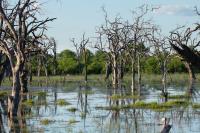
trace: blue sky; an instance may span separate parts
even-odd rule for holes
[[[153,17],[153,21],[157,24],[162,28],[164,34],[167,34],[171,30],[175,28],[179,25],[191,25],[196,22],[198,22],[199,17],[195,15],[194,10],[194,6],[200,7],[200,0],[41,0],[46,2],[45,3],[42,8],[42,17],[48,16],[51,17],[55,17],[58,19],[53,22],[49,24],[49,28],[47,32],[48,36],[53,36],[57,40],[58,46],[58,52],[59,52],[65,49],[74,49],[72,43],[68,40],[71,38],[80,38],[85,31],[87,37],[95,37],[95,28],[103,23],[104,23],[104,15],[101,8],[103,6],[105,7],[110,17],[116,16],[116,14],[120,14],[121,17],[125,20],[131,18],[131,11],[144,4],[149,4],[147,5],[159,7],[161,8],[157,10],[149,17]]]

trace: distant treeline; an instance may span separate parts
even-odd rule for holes
[[[80,61],[78,61],[76,53],[70,50],[66,49],[57,55],[56,64],[56,73],[57,75],[76,74],[83,74],[84,72],[84,62],[83,55],[80,55]],[[101,51],[97,51],[93,53],[89,50],[87,50],[88,72],[88,74],[105,74],[107,61],[106,57],[106,53],[105,53]],[[160,64],[159,58],[155,55],[146,55],[141,58],[141,71],[142,73],[153,74],[161,74]],[[185,67],[179,56],[175,55],[170,55],[170,58],[167,64],[167,68],[169,73],[184,73],[188,71]],[[43,67],[39,69],[39,68],[38,67],[37,59],[33,59],[31,64],[32,64],[31,70],[34,75],[37,75],[38,71],[41,70],[41,75],[45,75],[45,70]],[[49,55],[48,54],[47,62],[47,66],[48,74],[52,76],[54,69],[54,65],[52,64],[53,60],[53,56]],[[124,72],[127,73],[131,73],[131,62],[128,56],[124,64]]]

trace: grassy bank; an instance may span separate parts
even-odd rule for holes
[[[47,78],[44,76],[39,77],[35,76],[34,76],[32,81],[31,86],[39,86],[58,85],[66,83],[66,82],[69,83],[77,82],[84,83],[84,76],[82,75],[68,75],[64,76],[50,76]],[[183,84],[183,83],[187,84],[188,82],[188,75],[187,73],[183,73],[179,74],[178,73],[174,74],[168,74],[167,78],[167,82],[170,83],[174,84],[175,83],[179,83]],[[148,74],[142,74],[142,82],[145,83],[160,83],[162,78],[162,75]],[[88,78],[88,80],[91,85],[94,84],[104,84],[105,82],[105,76],[103,75],[89,75]],[[12,82],[12,78],[5,78],[3,81],[2,86],[10,86]],[[124,77],[123,82],[129,84],[131,83],[131,76],[130,74],[126,74]],[[196,74],[197,80],[197,82],[200,78],[200,74]],[[109,80],[111,81],[111,76]]]

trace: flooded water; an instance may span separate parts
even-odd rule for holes
[[[131,95],[131,90],[127,89],[123,87],[117,90],[114,90],[104,85],[96,87],[97,86],[88,86],[80,85],[76,83],[71,83],[68,87],[67,82],[65,86],[55,87],[44,87],[36,88],[32,87],[30,92],[26,98],[28,98],[31,104],[28,106],[22,107],[21,116],[18,121],[19,125],[15,125],[11,132],[21,132],[30,133],[34,132],[57,133],[158,133],[162,130],[161,119],[164,117],[170,118],[170,123],[172,126],[170,133],[196,133],[200,132],[200,109],[194,109],[189,105],[170,109],[166,111],[161,111],[149,109],[134,108],[112,109],[103,109],[103,107],[126,105],[139,101],[152,102],[156,102],[160,103],[165,102],[161,96],[161,85],[157,84],[149,85],[147,84],[142,86],[141,98],[137,99],[126,98],[116,99],[109,98],[113,95]],[[9,132],[13,124],[8,120],[2,104],[6,101],[1,100],[0,132]],[[170,85],[167,89],[169,94],[185,94],[188,90],[188,86]],[[197,84],[195,90],[190,99],[183,99],[192,103],[198,103],[200,97],[198,93],[199,87]],[[62,100],[68,103],[63,104],[59,103]]]

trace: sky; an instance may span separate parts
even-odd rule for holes
[[[200,16],[197,16],[194,11],[194,7],[196,6],[200,8],[200,0],[39,0],[43,3],[41,11],[41,18],[50,17],[54,17],[58,18],[53,22],[48,23],[48,29],[47,34],[55,38],[57,42],[57,51],[58,53],[65,49],[69,49],[74,50],[73,44],[71,43],[70,38],[76,38],[77,40],[81,38],[83,33],[85,32],[86,36],[92,38],[97,36],[95,33],[97,27],[104,23],[104,14],[102,10],[102,6],[104,6],[110,18],[114,17],[118,14],[125,20],[130,20],[132,15],[132,11],[137,9],[140,5],[147,4],[152,7],[159,7],[159,9],[155,10],[150,16],[155,24],[159,25],[162,30],[164,35],[168,35],[169,31],[173,30],[178,26],[186,25],[191,26],[199,20]]]

